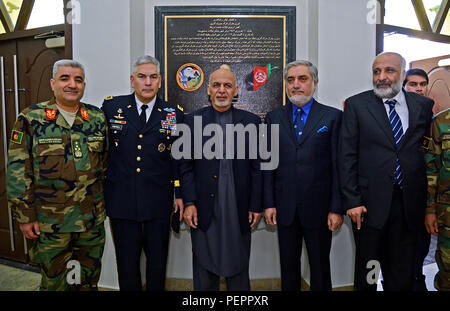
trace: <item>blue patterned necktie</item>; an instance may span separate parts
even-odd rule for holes
[[[385,103],[389,105],[390,110],[389,111],[389,118],[392,128],[397,149],[398,149],[403,136],[403,131],[402,124],[400,118],[395,109],[396,100],[390,100],[385,102]],[[398,157],[396,160],[396,164],[394,176],[395,182],[400,186],[402,186],[402,183],[403,179],[399,161]]]
[[[300,142],[300,138],[302,134],[304,127],[303,111],[301,108],[297,108],[295,120],[294,125],[294,130],[297,141],[298,144]]]

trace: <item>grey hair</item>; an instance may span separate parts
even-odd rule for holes
[[[55,62],[53,66],[52,78],[55,79],[56,79],[56,75],[60,67],[66,67],[66,66],[74,68],[79,68],[82,70],[84,77],[85,75],[85,73],[84,66],[80,63],[76,61],[67,59],[63,59]]]
[[[137,69],[138,66],[144,64],[149,64],[147,63],[153,64],[157,67],[157,71],[159,75],[160,73],[160,65],[159,61],[155,58],[151,56],[147,55],[145,55],[140,57],[134,62],[133,67],[133,69],[132,74],[136,73]]]
[[[303,65],[308,67],[308,70],[312,77],[313,77],[314,83],[317,83],[318,81],[318,70],[316,66],[315,66],[310,62],[306,60],[297,60],[287,64],[284,71],[284,78],[286,81],[288,72],[292,67],[300,66],[298,65]]]
[[[401,71],[402,75],[403,73],[406,69],[406,61],[404,57],[400,54],[395,52],[383,52],[379,54],[378,54],[375,59],[376,59],[380,56],[385,55],[394,55],[398,57],[401,61]]]

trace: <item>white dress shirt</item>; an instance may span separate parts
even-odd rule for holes
[[[386,105],[386,101],[392,100],[396,100],[397,102],[395,105],[395,109],[400,118],[402,124],[403,134],[405,134],[409,126],[409,112],[405,96],[403,90],[402,89],[394,98],[388,99],[384,98],[383,101],[388,117],[389,118],[390,107],[387,103]]]
[[[156,95],[152,100],[152,101],[147,104],[148,106],[148,107],[145,111],[146,115],[146,119],[147,123],[150,116],[156,101]],[[140,115],[142,111],[142,105],[144,105],[137,97],[135,94],[135,99],[137,106],[138,115]]]

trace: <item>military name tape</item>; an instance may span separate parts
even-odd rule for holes
[[[61,138],[41,138],[39,139],[38,140],[38,144],[59,144],[63,143],[63,139]]]
[[[103,136],[89,136],[88,138],[88,142],[91,142],[102,141],[106,138]]]

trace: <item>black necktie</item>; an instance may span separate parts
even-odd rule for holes
[[[147,120],[146,115],[146,110],[148,107],[148,105],[144,104],[141,107],[142,111],[139,117],[140,119],[140,120],[142,127],[144,127],[146,123]]]

